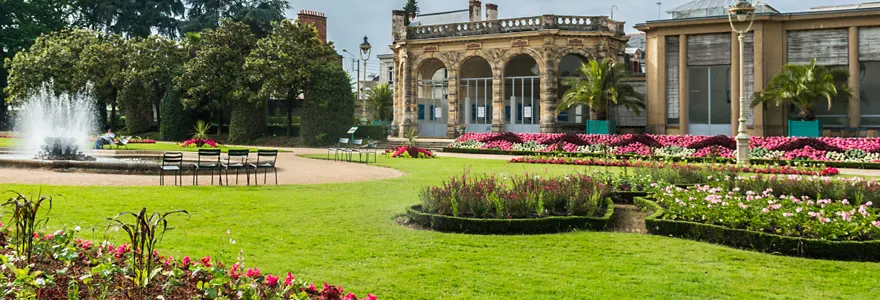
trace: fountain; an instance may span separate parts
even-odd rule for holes
[[[56,95],[47,84],[26,99],[20,107],[16,116],[15,129],[24,140],[18,147],[22,152],[36,154],[35,159],[56,160],[93,161],[96,159],[85,154],[79,149],[88,149],[91,138],[98,128],[96,117],[97,112],[94,98],[88,92]]]

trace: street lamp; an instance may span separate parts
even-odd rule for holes
[[[365,34],[364,38],[364,42],[360,44],[361,56],[362,60],[364,64],[364,85],[366,85],[367,77],[367,62],[370,56],[372,47],[368,41],[368,38]],[[360,121],[362,125],[366,125],[367,121],[366,114],[366,97],[364,96],[362,100],[362,117]]]
[[[354,56],[351,52],[347,51],[347,49],[343,49],[343,52],[352,58],[352,62],[353,66],[352,67],[353,71],[356,67],[356,99],[360,99],[361,96],[360,91],[361,93],[360,82],[360,60]]]
[[[744,92],[745,77],[744,70],[744,34],[751,30],[755,17],[756,6],[759,2],[754,5],[745,0],[740,0],[729,6],[728,13],[729,22],[733,31],[738,34],[739,48],[740,59],[739,60],[740,88],[738,131],[736,136],[737,152],[736,156],[738,165],[750,165],[749,148],[749,143],[750,137],[747,132],[746,126],[747,116],[746,112],[747,110]]]

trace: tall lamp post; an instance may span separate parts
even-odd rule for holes
[[[737,163],[740,165],[750,165],[749,148],[749,143],[750,137],[747,132],[746,126],[747,116],[746,112],[747,110],[744,92],[745,79],[744,72],[744,34],[751,30],[755,17],[755,5],[745,0],[740,0],[730,6],[728,12],[729,22],[733,31],[738,34],[739,48],[739,72],[740,76],[739,97],[739,109],[738,132],[736,137],[737,149]]]
[[[367,77],[367,62],[370,56],[372,47],[368,41],[368,38],[365,34],[364,38],[364,42],[360,46],[361,53],[361,58],[363,62],[364,66],[364,85],[366,85]],[[362,96],[362,116],[360,121],[362,125],[366,125],[367,121],[366,114],[366,96]]]

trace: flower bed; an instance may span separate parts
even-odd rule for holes
[[[190,139],[180,143],[181,148],[182,147],[195,147],[200,148],[206,145],[212,148],[218,148],[221,143],[214,140],[208,139]]]
[[[151,139],[146,139],[138,137],[132,139],[130,139],[128,143],[131,144],[155,144],[156,142],[155,140]]]
[[[733,159],[735,152],[735,139],[727,136],[675,136],[639,134],[611,135],[560,134],[500,133],[467,133],[448,146],[451,151],[461,150],[469,152],[496,151],[519,153],[534,153],[559,152],[585,154],[656,156],[676,158],[720,158]],[[805,160],[827,162],[869,163],[880,163],[880,138],[832,138],[752,137],[750,141],[750,155],[753,159],[770,160]]]
[[[21,138],[19,137],[14,135],[4,134],[0,134],[0,138],[11,138],[9,139],[16,138]]]
[[[793,256],[827,259],[866,261],[880,261],[880,241],[875,240],[867,241],[836,241],[787,236],[783,235],[733,228],[701,222],[684,221],[664,219],[665,211],[661,206],[651,200],[639,197],[634,200],[635,205],[652,213],[646,220],[646,226],[650,234],[661,236],[670,236],[702,241],[750,250]]]
[[[135,287],[129,275],[131,256],[135,254],[130,244],[116,246],[106,243],[98,243],[74,238],[73,232],[59,231],[52,234],[40,235],[32,247],[35,251],[32,265],[28,265],[9,248],[0,249],[0,257],[3,261],[2,276],[6,278],[7,285],[4,290],[20,299],[61,299],[76,296],[82,299],[130,299],[131,295],[137,295],[134,299],[156,299],[160,296],[174,295],[169,299],[212,299],[216,298],[237,299],[341,299],[355,300],[359,298],[351,293],[345,293],[342,287],[325,284],[316,286],[297,278],[291,273],[278,275],[264,274],[257,268],[246,268],[241,260],[231,266],[226,266],[223,262],[213,261],[210,256],[196,260],[185,257],[178,259],[162,256],[154,252],[153,263],[157,268],[146,288]],[[0,232],[0,241],[6,241],[10,236],[7,232]],[[375,300],[376,296],[368,295],[361,299]]]
[[[638,160],[624,160],[593,158],[548,157],[523,157],[513,158],[508,162],[515,163],[542,164],[560,164],[573,165],[596,166],[623,167],[656,168],[703,168],[707,171],[725,171],[769,174],[812,175],[830,176],[839,174],[839,170],[832,167],[818,168],[798,168],[786,166],[763,166],[755,165],[747,167],[742,167],[730,165],[707,165],[702,167],[690,165],[683,163],[679,164]]]
[[[394,158],[434,158],[435,154],[428,150],[423,148],[410,146],[402,146],[395,148],[386,150],[385,155],[386,156]]]

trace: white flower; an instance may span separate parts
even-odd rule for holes
[[[73,229],[78,232],[79,231],[81,230],[81,227],[79,226],[77,226]]]
[[[45,280],[42,278],[38,278],[35,280],[35,284],[38,286],[44,286],[45,284]]]

